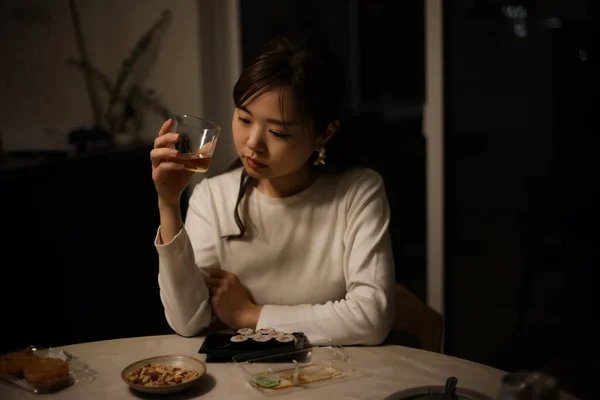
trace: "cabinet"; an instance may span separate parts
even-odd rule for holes
[[[155,189],[152,183],[148,144],[79,156],[60,155],[53,158],[38,160],[30,159],[15,168],[13,159],[3,160],[0,177],[2,220],[2,249],[0,297],[3,307],[1,351],[27,344],[47,346],[131,336],[167,333],[171,331],[165,320],[157,283],[158,259],[153,242],[159,222]]]

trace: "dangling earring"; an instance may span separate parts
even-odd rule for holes
[[[314,163],[314,165],[324,165],[325,163],[326,155],[326,151],[324,147],[320,147],[318,150],[318,156]]]

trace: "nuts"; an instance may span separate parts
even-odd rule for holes
[[[145,364],[145,365],[128,374],[127,379],[129,382],[149,387],[156,387],[171,386],[187,382],[194,379],[200,375],[198,371],[182,369],[182,368],[169,365],[153,364]]]

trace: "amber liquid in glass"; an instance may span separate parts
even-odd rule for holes
[[[194,153],[190,154],[183,154],[176,157],[173,161],[177,163],[181,164],[185,166],[187,170],[194,172],[206,172],[210,165],[212,159],[211,155],[199,153]]]

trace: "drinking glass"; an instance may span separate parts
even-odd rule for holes
[[[221,129],[220,125],[206,119],[189,115],[184,114],[173,117],[174,124],[172,131],[179,134],[180,138],[175,147],[178,151],[178,155],[173,161],[184,165],[186,170],[194,172],[206,172],[209,168]]]

